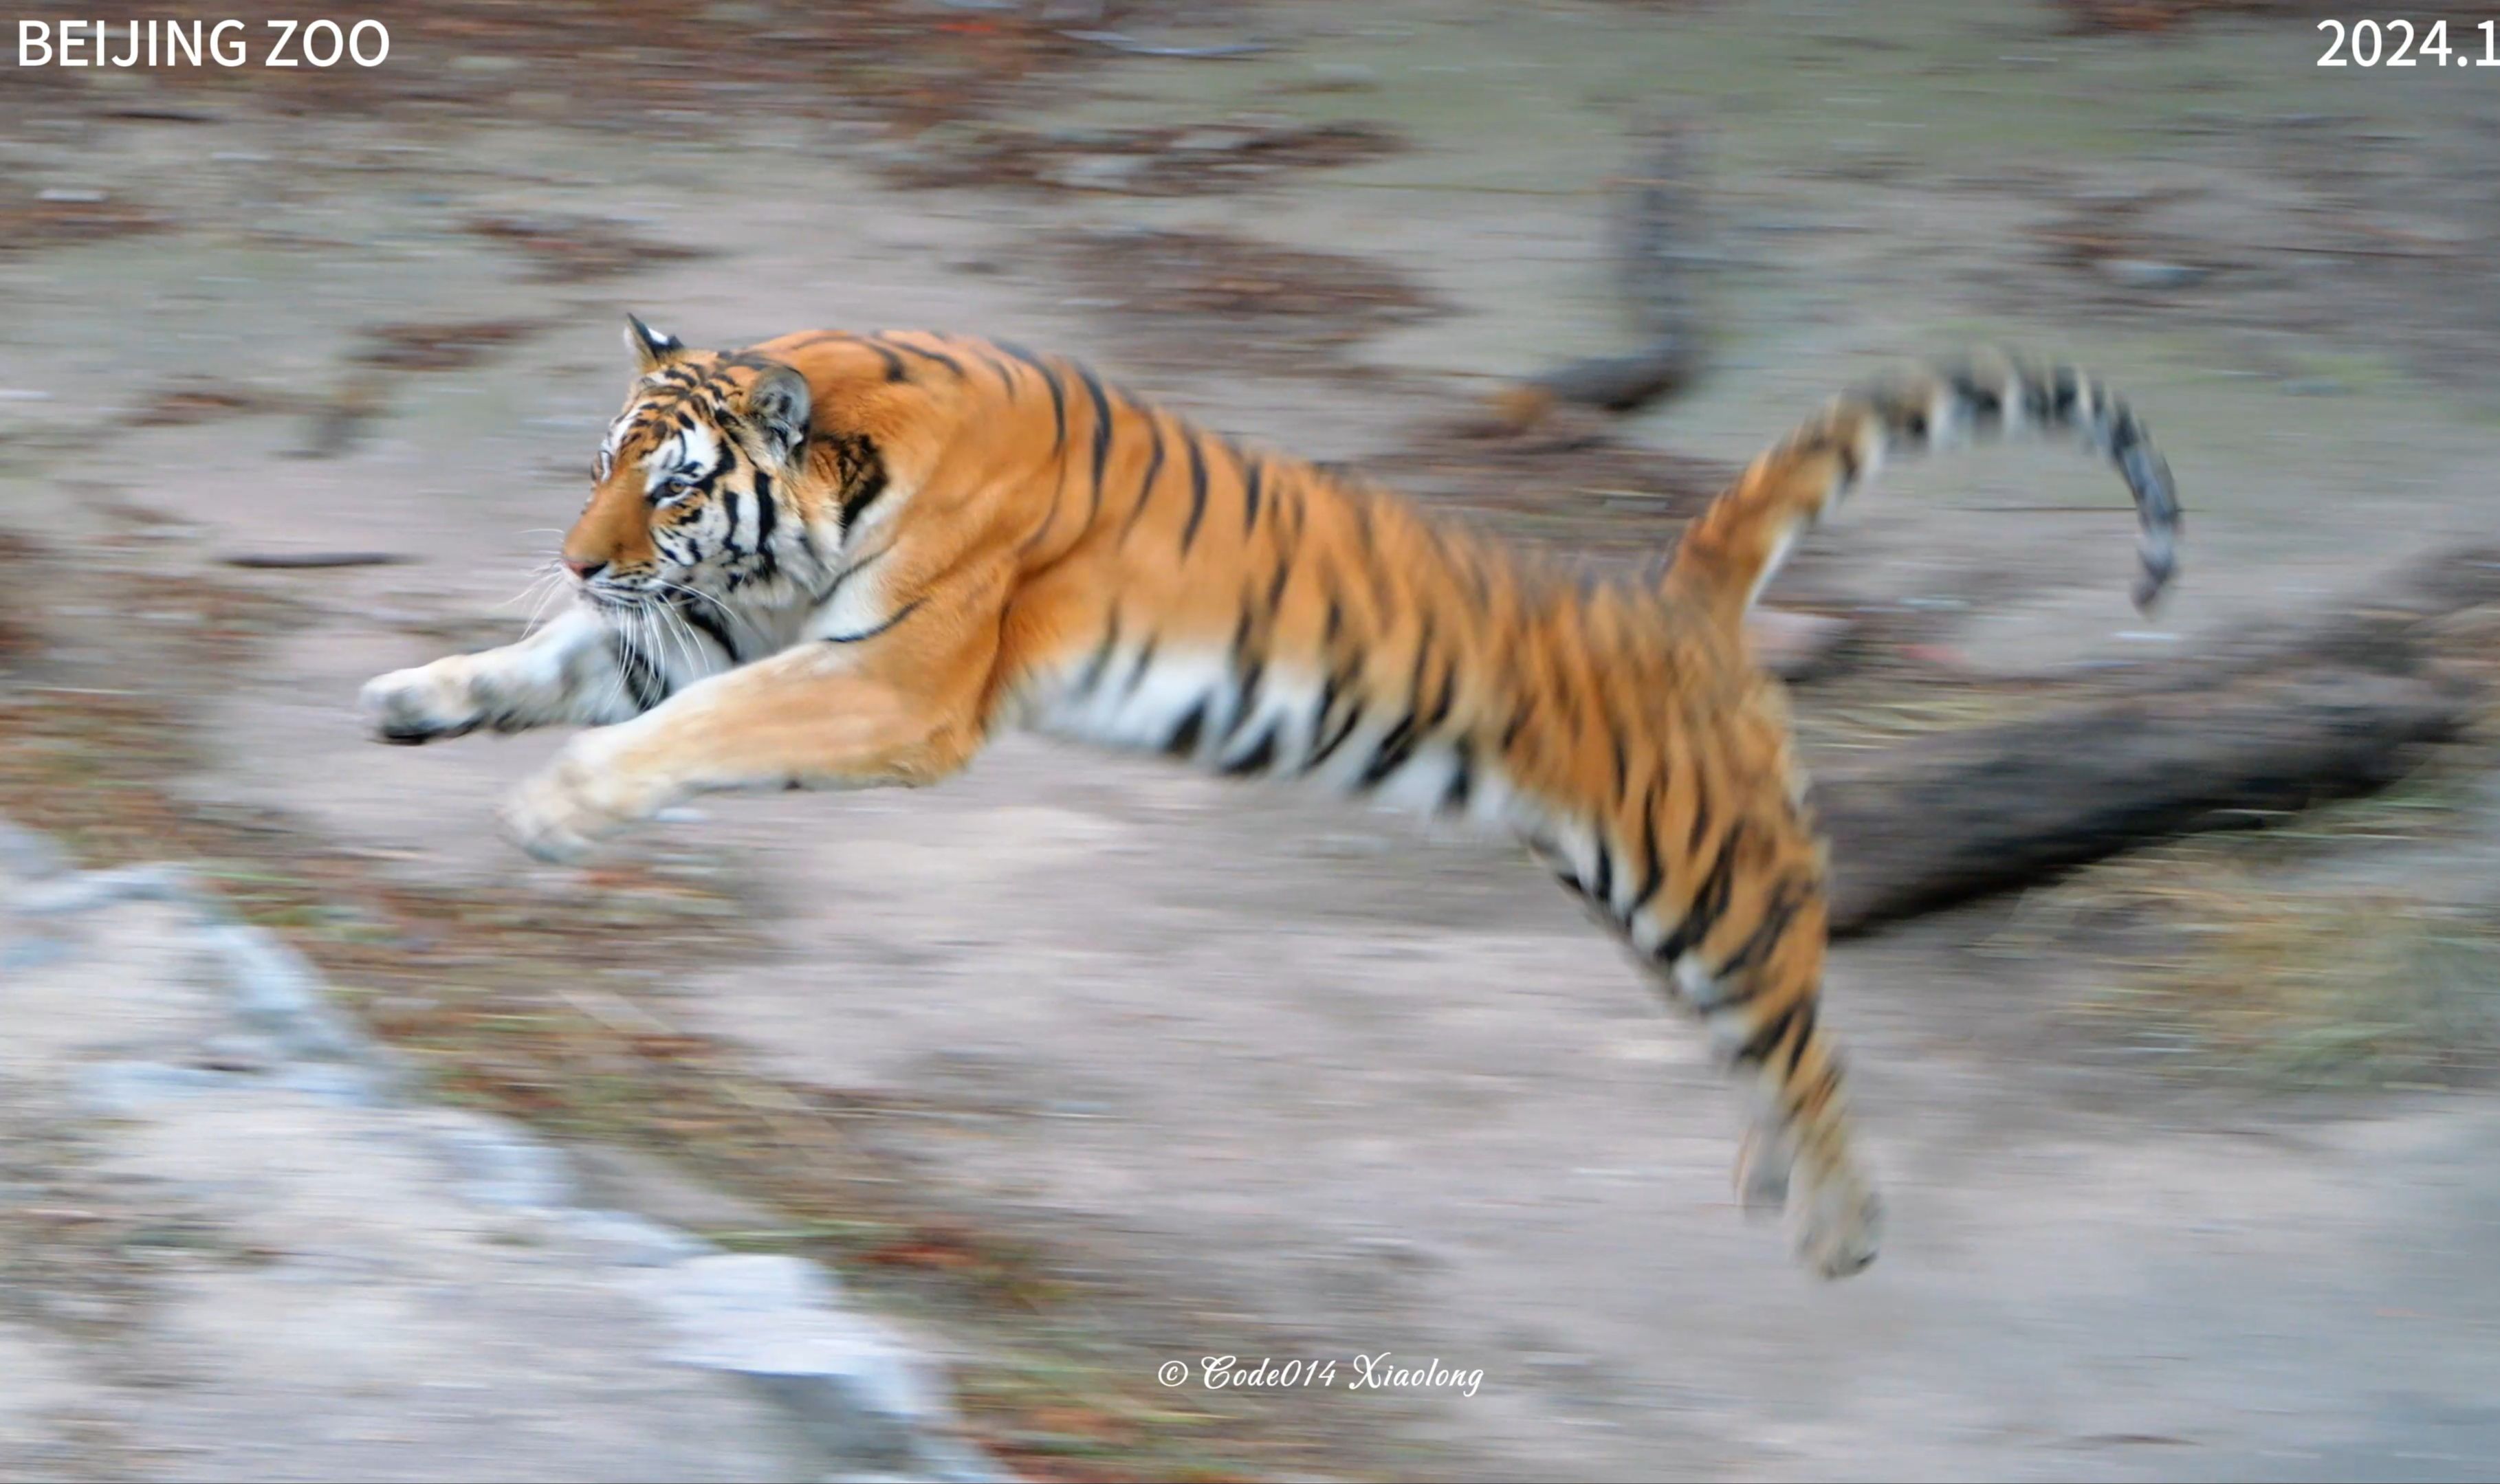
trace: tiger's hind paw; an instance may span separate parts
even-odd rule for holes
[[[1796,1252],[1800,1261],[1826,1279],[1848,1276],[1863,1270],[1874,1260],[1881,1242],[1884,1214],[1882,1198],[1854,1172],[1819,1180],[1807,1188],[1797,1219]]]

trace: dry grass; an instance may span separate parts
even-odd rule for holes
[[[2296,1089],[2484,1083],[2500,1065],[2500,882],[2465,891],[2410,891],[2401,884],[2431,865],[2356,876],[2375,852],[2464,847],[2496,825],[2478,791],[2500,765],[2500,711],[2493,712],[2465,740],[2445,749],[2396,789],[2269,822],[2250,820],[2251,831],[2195,836],[2102,862],[2031,894],[1985,949],[2004,955],[2041,952],[2087,941],[2115,970],[2113,986],[2077,1008],[2089,1026],[2161,1057],[2179,1074]],[[2491,858],[2465,848],[2461,859]]]
[[[2443,912],[2396,891],[2368,894],[2280,889],[2246,873],[2198,881],[2171,881],[2137,892],[2137,907],[2165,915],[2179,952],[2138,958],[2124,985],[2091,1010],[2125,1017],[2137,1042],[2163,1045],[2188,1072],[2253,1077],[2263,1082],[2302,1087],[2467,1084],[2486,1080],[2500,1051],[2500,907]]]

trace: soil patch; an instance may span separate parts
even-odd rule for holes
[[[529,279],[540,282],[576,283],[616,276],[659,263],[691,260],[712,255],[708,250],[647,239],[622,224],[589,217],[529,217],[492,216],[475,218],[466,223],[467,231],[509,246],[529,265]]]
[[[1201,125],[1116,129],[1032,129],[969,121],[932,130],[883,156],[885,172],[896,183],[913,186],[974,186],[1092,191],[1139,196],[1188,196],[1238,190],[1265,184],[1282,173],[1352,164],[1382,157],[1401,147],[1398,136],[1383,127],[1358,121],[1304,125],[1287,123],[1222,121]]]
[[[1209,344],[1221,343],[1228,361],[1247,356],[1280,369],[1327,362],[1343,348],[1376,334],[1447,312],[1440,300],[1381,264],[1355,256],[1291,248],[1219,233],[1128,229],[1071,236],[1061,249],[1069,275],[1135,355],[1158,365],[1203,366]]]

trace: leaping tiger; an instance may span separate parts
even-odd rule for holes
[[[1009,726],[1172,757],[1224,775],[1298,778],[1515,832],[1701,1020],[1724,1059],[1760,1093],[1736,1177],[1749,1208],[1791,1210],[1800,1260],[1830,1277],[1861,1270],[1877,1251],[1882,1203],[1851,1148],[1838,1052],[1816,1014],[1826,944],[1825,869],[1778,688],[1748,657],[1742,616],[1798,534],[1893,454],[2026,429],[2072,433],[2118,467],[2139,512],[2142,605],[2172,576],[2178,511],[2168,469],[2124,403],[2085,374],[1990,356],[1883,382],[1836,401],[1761,457],[1692,525],[1658,583],[1600,582],[1283,454],[1247,449],[1124,393],[1075,362],[999,342],[920,333],[802,332],[737,352],[699,351],[628,319],[640,375],[596,456],[592,494],[562,546],[578,603],[521,643],[378,676],[362,694],[380,737],[401,743],[563,724],[590,726],[510,798],[506,826],[533,855],[574,859],[600,838],[707,790],[935,784]]]

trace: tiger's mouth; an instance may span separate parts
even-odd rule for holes
[[[626,587],[601,582],[579,584],[577,591],[582,597],[600,609],[618,612],[632,611],[649,606],[660,597],[660,589],[655,585],[641,585]]]

